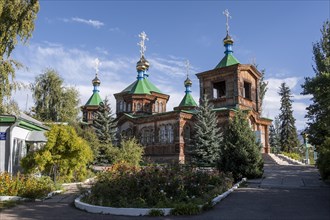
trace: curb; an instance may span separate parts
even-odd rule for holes
[[[0,196],[0,201],[25,201],[30,200],[32,199],[16,196]]]
[[[105,214],[119,215],[134,216],[142,216],[149,215],[150,210],[158,210],[163,211],[163,212],[165,216],[170,214],[170,213],[173,208],[122,208],[108,207],[92,205],[87,203],[82,202],[83,195],[80,196],[74,200],[75,207],[90,213]],[[218,203],[239,187],[239,185],[246,181],[246,178],[243,178],[240,182],[236,183],[233,187],[228,190],[220,195],[216,197],[212,200],[212,206],[216,205]]]
[[[294,159],[282,154],[277,154],[291,161],[300,165],[306,165],[306,164]]]

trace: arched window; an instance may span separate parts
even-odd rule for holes
[[[191,134],[191,130],[189,125],[186,125],[184,128],[184,141],[187,143],[191,142],[190,141]]]
[[[123,110],[123,101],[119,101],[119,112],[122,112]]]
[[[166,141],[166,129],[165,125],[161,125],[159,131],[159,142],[161,143],[165,143]]]
[[[137,103],[136,111],[141,111],[142,106],[141,103]]]
[[[159,112],[159,104],[157,100],[155,103],[155,112]]]
[[[126,102],[124,100],[123,105],[123,111],[126,112]]]
[[[172,125],[168,125],[166,126],[167,130],[166,128],[167,132],[166,130],[167,138],[167,142],[169,143],[173,143],[174,139],[173,132],[173,127]]]
[[[163,103],[161,101],[159,107],[159,112],[163,112]]]

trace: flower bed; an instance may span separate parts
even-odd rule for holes
[[[92,205],[122,208],[152,208],[173,207],[179,209],[184,209],[194,207],[205,204],[210,204],[213,198],[228,190],[232,187],[233,181],[231,177],[217,171],[203,171],[187,166],[182,166],[178,165],[172,166],[149,166],[142,168],[129,166],[124,164],[118,164],[111,167],[104,172],[100,173],[98,177],[98,181],[92,186],[90,194],[85,195],[81,201]]]
[[[12,176],[8,173],[4,172],[5,173],[0,173],[0,196],[13,196],[13,199],[17,197],[17,196],[27,198],[33,199],[40,198],[47,196],[49,192],[53,191],[55,188],[53,181],[48,177],[40,177],[40,178],[32,176],[17,174],[16,176]]]

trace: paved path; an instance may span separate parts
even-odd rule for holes
[[[73,219],[85,220],[89,219],[96,220],[119,219],[117,220],[140,219],[160,219],[164,220],[179,219],[205,219],[209,220],[216,219],[298,219],[330,219],[330,186],[321,181],[317,169],[311,166],[303,166],[291,165],[281,166],[277,164],[268,155],[264,156],[265,162],[265,171],[264,178],[249,181],[247,187],[238,189],[217,205],[211,210],[200,215],[194,216],[183,216],[177,217],[173,216],[156,218],[148,217],[132,217],[92,214],[75,209],[72,202],[77,193],[77,189],[73,187],[64,194],[56,196],[52,199],[41,202],[34,202],[24,203],[13,208],[4,210],[0,215],[0,220],[15,220],[19,219],[26,220],[38,219],[42,220]]]

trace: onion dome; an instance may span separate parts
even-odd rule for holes
[[[148,70],[150,65],[148,61],[148,59],[147,61],[143,55],[142,56],[139,61],[138,61],[136,65],[136,69],[139,71],[143,71]]]
[[[235,43],[234,42],[232,38],[227,34],[225,38],[223,40],[224,45],[231,44]]]
[[[93,80],[92,79],[92,84],[95,85],[100,85],[101,82],[97,76],[97,74]]]
[[[192,84],[192,82],[189,78],[188,76],[187,79],[184,81],[184,85],[187,86],[191,86]]]

